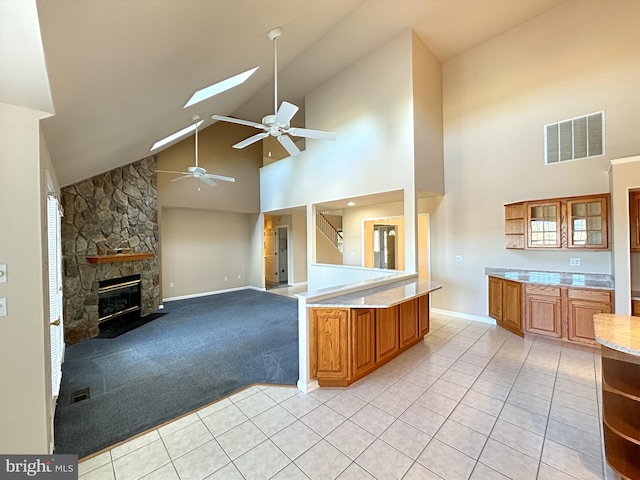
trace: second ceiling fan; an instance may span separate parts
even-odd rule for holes
[[[241,149],[270,136],[276,137],[278,141],[292,157],[302,153],[289,136],[309,138],[334,141],[337,137],[336,133],[332,132],[302,128],[291,127],[289,123],[299,109],[296,105],[283,101],[279,109],[277,99],[277,39],[281,34],[281,28],[275,28],[268,33],[268,38],[274,42],[274,108],[275,114],[264,116],[261,123],[213,114],[212,119],[254,127],[263,131],[233,145],[233,148]]]

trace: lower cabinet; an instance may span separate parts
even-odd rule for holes
[[[316,378],[321,386],[346,386],[361,378],[420,341],[429,330],[429,306],[428,293],[390,308],[312,308],[310,318],[310,355],[311,375]]]
[[[489,316],[495,319],[498,325],[522,337],[522,284],[514,281],[493,277],[489,277]]]
[[[640,316],[640,300],[632,300],[632,316]]]
[[[565,287],[537,284],[525,284],[489,276],[489,316],[495,319],[498,325],[520,335],[524,332],[534,335],[548,337],[576,344],[598,345],[595,339],[593,315],[599,313],[613,313],[613,293],[607,290]]]
[[[527,284],[525,287],[525,331],[542,335],[558,338],[562,338],[562,308],[561,289],[558,287],[553,287]]]
[[[567,337],[570,341],[589,344],[596,345],[593,315],[601,313],[613,313],[612,293],[609,291],[604,291],[585,289],[567,289]]]

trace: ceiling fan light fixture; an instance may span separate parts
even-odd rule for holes
[[[200,121],[183,129],[168,136],[154,143],[150,150],[151,151],[155,150],[177,139],[190,133],[202,124],[204,120],[200,120]]]
[[[256,67],[221,81],[197,91],[196,91],[184,106],[183,108],[186,108],[209,98],[239,85],[245,82],[260,66],[256,66]]]

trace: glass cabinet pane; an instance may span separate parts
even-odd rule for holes
[[[574,246],[595,247],[604,247],[606,243],[606,220],[603,216],[606,214],[605,199],[591,199],[583,201],[569,201],[567,210],[570,215],[568,225],[570,230],[569,235],[570,247]]]

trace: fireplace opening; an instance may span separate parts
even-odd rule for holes
[[[139,318],[141,310],[141,278],[139,274],[101,281],[98,286],[98,305],[100,329],[133,318]]]

